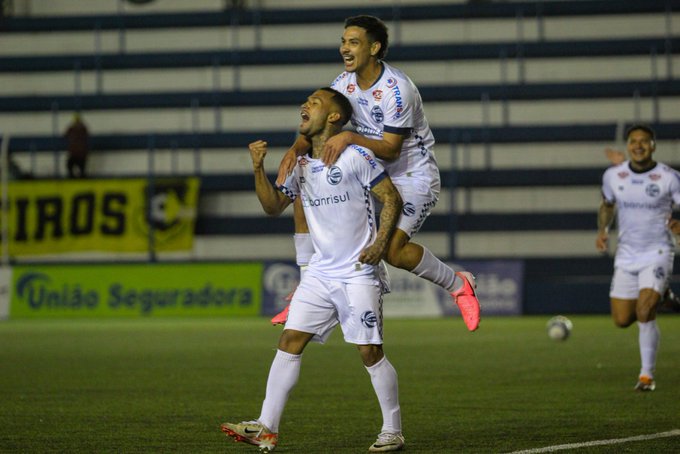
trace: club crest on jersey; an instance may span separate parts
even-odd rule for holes
[[[377,324],[378,320],[376,314],[372,311],[365,311],[361,316],[361,320],[364,326],[368,328],[374,328]]]
[[[416,210],[415,211],[415,207],[412,202],[411,204],[410,202],[407,202],[403,204],[402,212],[405,216],[409,216],[409,217],[414,215]]]
[[[374,121],[378,123],[382,123],[384,119],[384,114],[382,110],[379,106],[378,106],[377,105],[373,107],[371,111],[371,115]]]
[[[660,192],[660,187],[656,184],[649,184],[645,189],[646,194],[651,197],[655,197],[659,196]]]
[[[397,85],[398,81],[394,78],[388,78],[386,82],[387,86],[387,88],[391,88],[390,89]]]
[[[354,84],[349,84],[347,87],[346,91],[350,94],[354,92],[356,88],[356,85]]]
[[[377,89],[372,92],[373,97],[376,101],[380,101],[382,98],[382,94],[383,94],[382,90]]]
[[[328,171],[326,178],[329,184],[334,185],[335,185],[339,184],[342,180],[342,172],[340,168],[336,166],[332,166]]]

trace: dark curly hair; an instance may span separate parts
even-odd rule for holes
[[[377,55],[378,59],[384,59],[387,53],[388,47],[388,31],[387,27],[383,21],[377,17],[366,15],[360,15],[347,18],[345,21],[345,28],[352,26],[363,28],[372,42],[379,42],[381,47]]]

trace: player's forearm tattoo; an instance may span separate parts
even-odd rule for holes
[[[380,227],[377,233],[376,242],[377,243],[386,245],[396,226],[400,211],[402,207],[402,201],[397,190],[389,180],[385,180],[374,187],[373,191],[377,199],[383,203],[383,206],[380,217]]]
[[[597,226],[598,224],[598,230],[602,231],[606,231],[609,227],[613,220],[614,216],[614,205],[609,205],[603,202],[600,206],[598,213]]]

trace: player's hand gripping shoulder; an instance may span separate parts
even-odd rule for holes
[[[324,164],[328,166],[333,165],[337,160],[343,151],[348,147],[352,140],[352,134],[348,131],[343,131],[329,138],[325,143],[323,153],[321,159]]]
[[[300,134],[297,138],[294,144],[289,149],[284,156],[280,164],[276,181],[276,185],[280,186],[284,183],[286,179],[293,171],[297,164],[297,157],[301,156],[309,151],[311,147],[310,141]]]
[[[359,257],[359,261],[363,263],[374,265],[378,264],[382,258],[386,256],[389,240],[396,226],[403,203],[399,193],[388,176],[373,187],[371,190],[373,194],[383,205],[380,217],[380,227],[377,233],[375,241],[362,252]]]

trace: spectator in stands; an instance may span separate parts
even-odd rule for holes
[[[67,167],[69,178],[86,178],[86,164],[89,152],[89,132],[87,127],[82,120],[80,113],[74,113],[72,122],[65,133],[68,154],[67,159]]]
[[[374,158],[370,150],[360,146],[350,146],[332,167],[325,166],[320,159],[326,139],[337,134],[350,117],[352,106],[342,94],[330,88],[323,88],[314,92],[302,106],[299,131],[313,146],[311,154],[300,158],[292,174],[276,189],[267,179],[263,164],[268,144],[262,140],[251,143],[249,147],[254,169],[256,193],[265,213],[278,217],[296,198],[302,198],[316,252],[293,298],[290,314],[278,343],[278,350],[271,366],[260,416],[257,420],[222,424],[221,429],[232,438],[258,446],[263,453],[273,450],[277,444],[279,423],[290,392],[298,381],[303,350],[310,341],[324,342],[338,323],[342,329],[346,342],[356,345],[373,385],[383,416],[382,430],[376,442],[368,449],[372,452],[395,451],[403,447],[397,373],[382,350],[382,287],[377,266],[387,250],[389,238],[396,225],[402,205],[400,195],[383,168]],[[365,196],[368,189],[384,206],[377,224],[373,199]]]
[[[607,252],[609,228],[616,214],[618,229],[618,244],[614,264],[614,273],[610,290],[611,314],[616,325],[625,328],[637,321],[639,329],[639,345],[641,360],[641,369],[634,389],[641,391],[654,391],[656,384],[654,378],[660,335],[656,320],[657,308],[666,289],[672,272],[675,247],[671,231],[680,229],[680,222],[671,218],[673,204],[680,205],[680,173],[653,159],[656,144],[654,131],[646,125],[637,124],[628,128],[625,135],[629,160],[606,170],[603,177],[602,191],[603,199],[598,212],[598,230],[595,247],[602,252]]]
[[[346,70],[337,77],[331,86],[346,95],[352,104],[354,112],[351,120],[354,130],[346,130],[329,139],[325,146],[323,162],[331,166],[349,144],[353,143],[371,149],[388,171],[404,202],[404,207],[397,229],[391,238],[386,259],[389,264],[411,272],[447,290],[459,307],[468,329],[473,332],[478,327],[480,315],[479,303],[475,291],[474,276],[461,268],[456,271],[433,255],[428,249],[412,240],[437,202],[440,189],[440,175],[433,149],[435,141],[424,112],[421,96],[416,86],[405,73],[383,61],[388,49],[388,29],[381,20],[372,16],[354,16],[346,19],[339,49]],[[295,204],[295,242],[297,261],[302,270],[314,252],[299,204]],[[311,146],[304,136],[300,135],[284,158],[280,167],[277,183],[281,184],[294,167],[297,157],[307,152]],[[271,321],[275,323],[285,320],[285,310]]]

